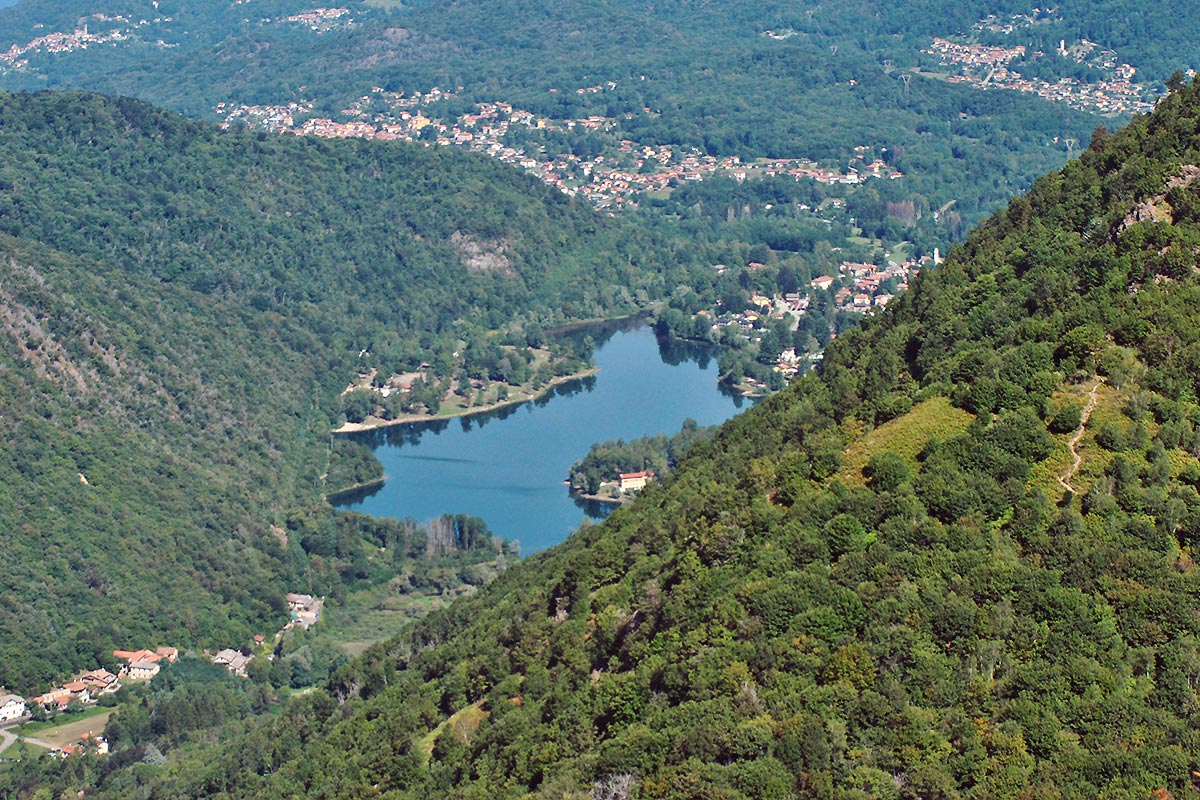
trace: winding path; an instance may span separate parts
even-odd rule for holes
[[[1073,457],[1073,463],[1070,469],[1059,477],[1059,482],[1065,489],[1073,494],[1077,493],[1075,489],[1070,482],[1082,464],[1082,456],[1077,452],[1076,447],[1086,432],[1086,426],[1090,416],[1097,402],[1097,392],[1103,382],[1103,378],[1097,378],[1096,383],[1089,392],[1089,399],[1081,415],[1081,422],[1079,428],[1068,442],[1068,447]]]

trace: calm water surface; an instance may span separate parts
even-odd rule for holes
[[[715,355],[706,349],[658,341],[648,326],[614,332],[594,353],[599,375],[564,385],[540,401],[477,416],[386,428],[356,436],[372,445],[385,470],[386,483],[370,492],[344,498],[339,507],[379,516],[428,520],[447,512],[481,516],[496,535],[519,541],[526,554],[560,543],[586,517],[601,518],[611,507],[571,499],[564,484],[570,465],[584,456],[593,442],[677,432],[688,417],[705,426],[725,421],[747,405],[747,401],[719,390]]]

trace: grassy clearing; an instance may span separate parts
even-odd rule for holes
[[[443,730],[449,727],[464,743],[468,741],[489,713],[482,708],[483,701],[479,701],[458,711],[419,740],[419,749],[427,761],[431,758],[436,740]]]
[[[907,413],[878,427],[852,442],[843,455],[843,468],[838,477],[847,485],[863,485],[865,481],[862,471],[873,453],[892,452],[906,459],[913,467],[917,467],[917,456],[930,439],[948,439],[964,431],[974,418],[970,413],[952,406],[948,397],[936,396],[920,403]]]
[[[891,250],[885,254],[885,258],[898,264],[903,263],[911,258],[912,252],[912,245],[908,242],[901,242]]]
[[[90,706],[77,713],[69,713],[49,720],[25,723],[9,730],[20,736],[35,736],[42,739],[42,733],[77,721],[88,720],[97,716],[104,715],[106,719],[112,713],[113,709],[100,706]]]
[[[391,638],[399,633],[406,625],[444,606],[446,602],[439,597],[415,596],[395,609],[385,604],[364,607],[356,604],[353,608],[338,608],[342,613],[327,620],[327,629],[337,633],[329,635],[345,653],[352,657],[360,654],[373,644]]]
[[[335,645],[352,657],[360,654],[373,644],[393,637],[409,624],[446,605],[456,597],[474,592],[477,587],[457,581],[450,571],[438,580],[446,589],[431,587],[424,591],[414,591],[407,587],[407,579],[401,578],[382,585],[350,594],[339,604],[326,606],[321,624],[310,635]],[[496,562],[486,562],[470,568],[487,574],[496,570]]]
[[[39,726],[37,731],[29,730],[30,725],[21,726],[17,733],[23,736],[28,735],[60,747],[78,740],[84,734],[102,732],[109,718],[116,710],[111,708],[89,710],[73,717],[70,721],[59,724],[55,722],[49,723],[49,727],[40,727],[47,723],[34,723]]]

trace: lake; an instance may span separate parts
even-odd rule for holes
[[[594,358],[599,374],[561,385],[540,400],[475,416],[387,427],[353,436],[371,445],[385,469],[385,484],[338,500],[338,507],[384,517],[430,520],[444,513],[463,513],[483,518],[494,534],[519,542],[525,555],[560,543],[586,518],[601,519],[613,506],[571,499],[564,483],[570,467],[596,442],[677,432],[688,417],[706,426],[727,420],[751,402],[718,387],[716,356],[711,349],[674,342],[661,342],[645,324],[630,329],[588,330],[598,343]]]

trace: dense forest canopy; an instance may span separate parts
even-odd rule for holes
[[[997,214],[891,307],[830,345],[821,369],[723,426],[711,443],[696,444],[664,485],[649,486],[636,504],[505,573],[481,593],[429,618],[336,672],[324,687],[212,748],[178,748],[167,767],[94,773],[100,797],[142,791],[170,797],[386,796],[527,797],[1107,797],[1196,796],[1200,574],[1192,560],[1200,525],[1200,391],[1196,383],[1200,144],[1200,86],[1178,88],[1156,111],[1115,135],[1099,130],[1087,152]]]

